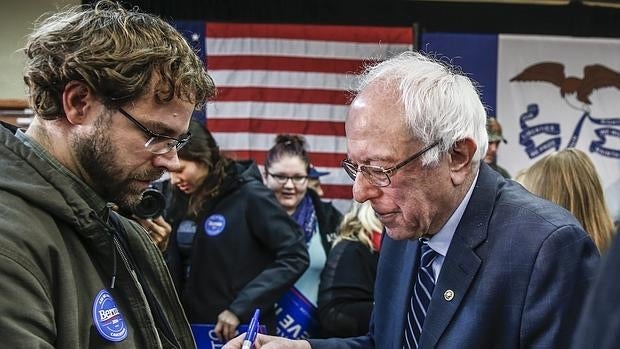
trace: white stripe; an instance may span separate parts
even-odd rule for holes
[[[408,44],[342,42],[311,40],[289,39],[257,38],[222,38],[206,37],[206,44],[207,57],[219,55],[250,55],[273,56],[308,57],[323,58],[350,59],[383,59],[392,54],[408,50],[413,46]]]
[[[282,88],[316,89],[327,90],[340,90],[345,91],[354,90],[357,86],[359,82],[359,76],[354,74],[323,73],[313,72],[299,72],[256,70],[210,70],[209,72],[217,87],[259,87]]]
[[[414,289],[414,294],[417,301],[417,305],[419,306],[422,311],[424,316],[426,316],[426,310],[422,303],[421,299],[420,299],[418,294],[417,289]],[[427,296],[428,296],[428,292],[423,286],[422,289]],[[421,329],[421,325],[419,328]],[[415,311],[414,314],[415,316]],[[416,319],[417,321],[417,316]],[[430,297],[429,298],[430,300]]]
[[[216,101],[207,105],[207,115],[208,119],[228,118],[245,118],[287,120],[300,121],[327,121],[344,122],[348,111],[348,106],[344,105],[315,104],[309,103],[288,103],[266,102],[222,102]]]
[[[275,139],[276,135],[264,133],[236,132],[213,132],[214,137],[222,150],[238,150],[251,149],[257,151],[268,151],[275,143]],[[308,135],[303,135],[307,143],[306,150],[313,152],[340,153],[346,153],[346,138],[338,136]]]

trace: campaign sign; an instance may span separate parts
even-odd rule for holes
[[[225,342],[219,340],[214,331],[216,325],[210,324],[191,324],[191,329],[198,349],[218,349],[222,348],[225,344]],[[239,325],[237,332],[238,334],[247,332],[248,325]],[[267,333],[266,326],[262,325],[259,328],[259,333]]]
[[[276,335],[292,339],[304,339],[316,336],[318,327],[318,320],[316,316],[316,308],[293,286],[276,304],[276,322],[277,320]]]

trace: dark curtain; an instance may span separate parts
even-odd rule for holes
[[[526,5],[508,4],[435,2],[392,0],[358,1],[342,0],[133,0],[121,0],[126,6],[136,6],[144,11],[157,14],[167,19],[187,19],[232,22],[332,24],[404,26],[418,23],[420,32],[508,33],[580,36],[595,37],[620,37],[620,8],[590,6],[574,1],[567,5]],[[84,0],[84,4],[96,1]]]

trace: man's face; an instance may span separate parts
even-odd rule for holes
[[[484,161],[488,164],[495,163],[497,154],[497,151],[499,147],[500,141],[494,141],[488,143],[488,147],[486,155],[484,159]]]
[[[370,201],[381,223],[385,226],[390,237],[397,240],[418,238],[424,235],[437,233],[454,210],[453,187],[446,159],[443,155],[439,163],[431,167],[423,167],[420,159],[411,162],[392,174],[390,186],[384,187],[373,186],[359,171],[353,187],[354,199],[359,202]],[[345,126],[349,158],[356,164],[376,165],[386,168],[393,166],[424,148],[422,143],[412,139],[404,122],[404,111],[398,99],[376,86],[370,85],[356,98],[351,106]]]
[[[161,177],[164,172],[176,170],[179,165],[176,148],[165,154],[154,154],[145,149],[145,144],[150,138],[144,131],[116,110],[108,110],[101,105],[97,113],[91,132],[76,134],[72,141],[72,146],[81,175],[104,200],[113,202],[125,209],[130,209],[138,203],[142,192],[153,181]],[[186,135],[193,108],[193,104],[176,99],[166,104],[157,104],[151,95],[142,98],[124,108],[129,113],[139,122],[153,132],[177,138]]]

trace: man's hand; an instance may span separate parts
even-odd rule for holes
[[[169,223],[165,221],[163,217],[160,216],[154,219],[142,219],[134,217],[146,230],[150,237],[157,246],[162,251],[166,250],[168,245],[172,229]]]
[[[240,321],[238,317],[235,314],[228,310],[225,310],[218,315],[218,321],[215,327],[214,331],[217,336],[220,340],[228,341],[236,335],[236,331]]]
[[[311,349],[309,342],[302,340],[292,340],[280,337],[258,334],[253,346],[254,349]],[[245,334],[241,334],[243,335],[238,336],[227,343],[222,349],[241,349]]]

